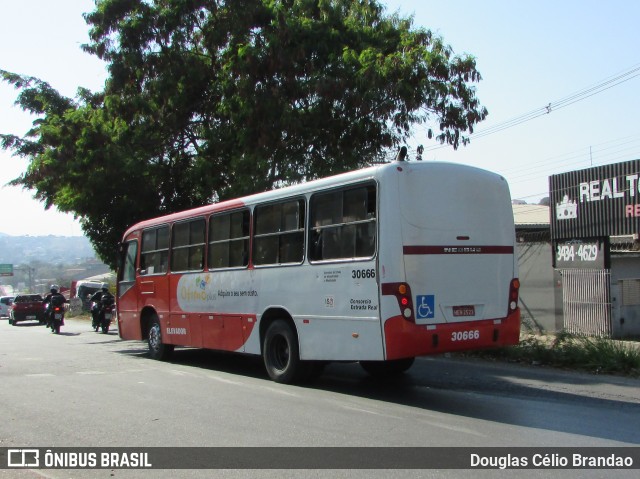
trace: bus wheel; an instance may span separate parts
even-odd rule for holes
[[[148,337],[148,343],[150,358],[158,360],[164,360],[168,359],[174,349],[173,345],[167,345],[162,342],[162,337],[161,328],[159,320],[157,316],[152,319]]]
[[[386,377],[400,374],[408,370],[413,365],[415,358],[406,358],[394,360],[382,361],[360,361],[360,364],[364,370],[372,376],[381,377]]]
[[[263,347],[263,359],[268,374],[273,381],[281,383],[292,383],[299,379],[302,373],[303,366],[299,356],[298,342],[296,334],[292,327],[285,320],[275,320],[268,328],[264,338]]]

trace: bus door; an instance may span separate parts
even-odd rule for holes
[[[121,245],[121,254],[117,288],[117,314],[119,334],[121,338],[132,339],[142,339],[139,324],[136,320],[138,313],[138,295],[139,297],[138,285],[136,281],[136,263],[139,244],[137,240],[132,240]]]
[[[147,306],[154,309],[162,319],[166,319],[165,315],[169,310],[169,278],[168,274],[169,252],[169,225],[159,226],[142,231],[142,241],[139,267],[137,271],[139,288],[138,301],[138,311],[142,311]]]

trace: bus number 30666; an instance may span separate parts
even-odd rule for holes
[[[461,331],[453,332],[451,337],[451,341],[460,341],[475,340],[480,338],[480,330],[471,330],[469,331]]]
[[[375,273],[375,269],[354,269],[356,270],[352,270],[352,278],[354,279],[375,278],[376,274]]]

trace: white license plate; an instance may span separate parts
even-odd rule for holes
[[[26,319],[29,320],[35,320],[36,318],[36,316],[34,315],[30,315],[26,316]]]
[[[58,320],[61,319],[62,319],[62,314],[56,313],[54,316],[54,318]]]
[[[111,320],[112,315],[109,313],[110,314],[105,314],[105,319],[110,320]]]
[[[454,317],[458,317],[475,316],[475,306],[473,305],[466,305],[464,306],[454,306],[453,309],[453,315]]]

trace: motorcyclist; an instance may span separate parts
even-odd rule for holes
[[[92,307],[91,311],[92,315],[92,323],[94,328],[99,322],[99,317],[101,306],[101,300],[108,298],[113,298],[113,295],[109,292],[108,285],[109,284],[103,283],[100,290],[93,294],[90,299],[92,303]]]
[[[47,327],[50,327],[52,320],[53,308],[49,307],[54,297],[59,297],[60,304],[67,302],[66,298],[59,292],[60,289],[58,285],[52,284],[50,288],[50,293],[47,294],[43,300],[43,304],[45,308],[46,319],[46,323]],[[63,318],[61,325],[64,325],[64,320]]]

